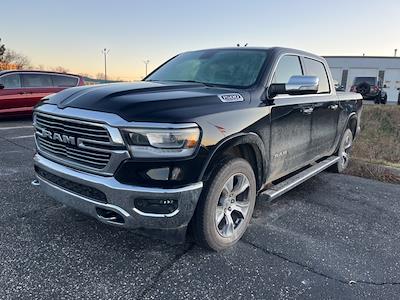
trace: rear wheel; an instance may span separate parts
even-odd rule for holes
[[[225,249],[235,244],[241,238],[245,231],[252,216],[254,208],[256,196],[256,182],[254,173],[250,164],[245,160],[241,158],[234,158],[229,160],[216,170],[210,179],[194,216],[194,235],[197,241],[201,246],[218,251]]]
[[[337,154],[340,158],[338,162],[332,166],[331,166],[329,170],[336,173],[341,173],[348,167],[350,156],[351,149],[353,141],[353,134],[351,130],[350,129],[346,129],[341,140],[339,148]]]
[[[381,99],[381,104],[386,104],[387,102],[387,94],[385,94]]]

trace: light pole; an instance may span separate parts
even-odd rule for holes
[[[145,60],[143,61],[145,65],[145,76],[147,76],[148,72],[148,65],[150,61],[151,60]]]
[[[102,51],[102,52],[104,56],[104,80],[107,81],[107,56],[110,50],[111,49],[104,48]]]

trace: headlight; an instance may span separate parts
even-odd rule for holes
[[[150,128],[130,128],[124,129],[127,142],[128,142],[132,157],[148,158],[155,157],[163,158],[174,157],[187,157],[192,155],[195,151],[199,143],[200,135],[200,130],[198,127],[174,129]]]

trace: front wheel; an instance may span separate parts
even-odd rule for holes
[[[225,249],[237,243],[244,233],[252,216],[256,198],[256,182],[254,173],[250,164],[245,160],[241,158],[234,158],[229,160],[214,172],[207,185],[200,201],[194,217],[194,234],[197,241],[201,246],[217,251]]]
[[[342,137],[339,148],[337,154],[338,155],[340,159],[339,160],[336,164],[332,165],[329,170],[336,173],[341,173],[348,167],[350,156],[351,149],[353,141],[353,134],[351,130],[347,128]]]

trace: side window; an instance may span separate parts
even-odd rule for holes
[[[324,64],[318,61],[312,59],[306,58],[304,58],[304,62],[306,71],[307,71],[307,75],[316,76],[319,78],[319,86],[318,93],[329,93],[330,89],[329,82],[326,70]]]
[[[21,83],[19,74],[8,74],[10,75],[5,75],[1,77],[0,78],[0,84],[4,85],[4,88],[7,89],[14,89],[21,88]]]
[[[52,75],[51,78],[52,76],[53,85],[56,87],[72,87],[77,86],[79,80],[75,77],[59,75]]]
[[[277,66],[273,79],[272,83],[278,83],[283,84],[288,82],[291,76],[299,75],[303,75],[303,74],[299,56],[288,55],[281,58]]]
[[[21,74],[22,80],[22,86],[27,88],[32,87],[38,87],[36,88],[43,87],[51,87],[53,86],[50,75],[42,74]]]

